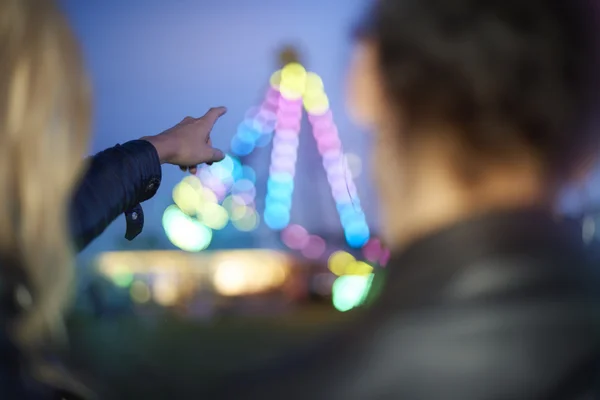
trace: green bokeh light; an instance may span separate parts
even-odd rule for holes
[[[332,295],[333,304],[336,309],[342,312],[348,311],[362,304],[364,301],[368,293],[372,283],[374,275],[372,274],[366,276],[349,275],[338,277],[333,284]]]
[[[197,220],[185,214],[176,205],[171,205],[165,211],[163,215],[163,226],[167,236],[172,243],[183,250],[191,252],[197,252],[206,249],[210,244],[212,240],[212,230]]]

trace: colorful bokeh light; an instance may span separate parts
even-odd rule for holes
[[[351,275],[338,277],[332,286],[332,298],[334,307],[341,312],[345,312],[350,310],[363,304],[369,292],[374,276],[372,275],[360,276]]]
[[[151,292],[147,284],[140,281],[136,281],[131,284],[130,290],[130,294],[133,301],[139,304],[143,304],[149,302],[151,299]]]
[[[264,217],[266,225],[275,230],[284,230],[291,222],[290,212],[292,204],[293,186],[296,164],[303,105],[309,117],[314,137],[326,172],[332,195],[335,200],[347,243],[353,248],[362,248],[370,238],[370,232],[365,215],[357,198],[357,190],[353,181],[362,171],[362,163],[359,157],[353,154],[344,154],[337,127],[334,121],[321,77],[313,72],[307,72],[303,66],[297,63],[290,63],[271,77],[271,91],[279,91],[279,99],[277,104],[275,129],[271,159],[271,163]]]
[[[233,154],[241,157],[246,156],[253,152],[257,147],[263,147],[268,145],[271,141],[277,122],[277,112],[281,95],[279,89],[280,74],[271,78],[272,83],[260,107],[249,109],[243,121],[239,126],[231,141],[230,147]]]
[[[374,270],[372,266],[366,262],[358,260],[350,253],[343,251],[337,251],[331,255],[328,261],[328,267],[332,273],[338,276],[354,275],[357,276],[366,276],[372,274]]]
[[[296,250],[302,250],[308,245],[309,241],[309,235],[306,229],[299,225],[294,224],[286,227],[282,232],[281,237],[284,244],[291,249]]]
[[[265,202],[264,221],[267,226],[275,230],[281,230],[288,226],[290,222],[295,171],[299,141],[300,125],[302,114],[302,104],[301,99],[302,91],[298,89],[298,82],[302,80],[303,75],[296,65],[288,71],[285,67],[282,71],[281,88],[287,87],[288,91],[287,96],[282,95],[279,101],[278,118],[272,145],[270,173],[267,183],[267,194]]]
[[[163,226],[169,240],[176,246],[186,251],[195,252],[201,251],[205,249],[209,246],[212,239],[212,230],[197,220],[186,214],[176,206],[172,205],[167,208],[163,215]]]
[[[326,240],[291,222],[291,211],[299,141],[303,111],[307,114],[327,178],[347,244],[353,248],[362,249],[366,262],[355,259],[350,253],[336,252],[329,259],[329,268],[340,277],[352,276],[362,278],[374,272],[370,264],[382,264],[389,256],[376,239],[372,239],[354,181],[362,173],[362,160],[357,155],[344,152],[322,78],[314,72],[308,72],[301,64],[293,62],[272,74],[267,92],[259,106],[248,110],[232,138],[229,155],[219,163],[201,167],[196,176],[184,179],[173,190],[174,205],[166,209],[163,224],[168,237],[176,246],[189,251],[199,251],[209,246],[214,231],[222,230],[229,224],[240,231],[249,232],[257,229],[261,220],[272,230],[281,231],[281,239],[286,246],[310,259],[321,259],[327,252]],[[263,215],[259,215],[256,206],[256,171],[240,160],[258,148],[272,144]]]
[[[357,198],[357,190],[352,178],[353,174],[349,167],[348,158],[343,152],[337,129],[331,112],[328,108],[324,110],[313,104],[304,104],[313,128],[313,135],[317,143],[318,150],[322,157],[322,161],[331,187],[331,193],[334,198],[348,245],[355,248],[361,248],[370,239],[370,231],[366,221],[366,217]]]
[[[199,251],[205,248],[198,249],[203,246],[193,244],[193,238],[183,239],[179,237],[180,233],[174,233],[170,229],[177,229],[173,225],[195,226],[198,231],[213,231],[225,229],[229,222],[238,230],[248,232],[255,230],[259,226],[260,219],[255,207],[256,188],[255,187],[256,173],[251,167],[242,165],[238,158],[227,155],[221,162],[215,163],[210,166],[202,166],[196,176],[188,176],[175,186],[173,193],[174,206],[170,206],[165,213],[164,221],[170,221],[164,225],[168,237],[176,246],[189,251]],[[185,214],[188,219],[183,219],[179,214]],[[171,222],[175,218],[176,223]]]

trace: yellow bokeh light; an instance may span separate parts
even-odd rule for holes
[[[326,113],[329,109],[329,100],[327,96],[324,92],[318,92],[305,96],[303,100],[305,109],[309,114],[316,115],[321,115]]]
[[[345,274],[348,267],[352,264],[356,262],[356,258],[349,253],[344,251],[337,251],[331,255],[328,261],[328,267],[331,271],[333,273],[338,276],[341,276]]]
[[[282,86],[280,89],[280,93],[281,97],[287,100],[291,101],[295,101],[301,99],[303,95],[303,92],[295,88],[291,88],[287,86]]]
[[[238,204],[234,204],[231,209],[230,212],[230,217],[232,221],[238,221],[249,215],[254,211],[253,208],[244,205]]]
[[[315,73],[309,72],[306,76],[306,82],[305,95],[310,96],[324,92],[324,85],[323,81],[321,77]]]
[[[140,281],[135,281],[132,285],[130,289],[130,294],[134,302],[141,304],[148,302],[151,298],[150,290],[145,283]]]
[[[300,80],[304,82],[306,81],[307,73],[306,69],[299,63],[294,62],[286,65],[281,71],[281,82],[290,81],[296,81]]]
[[[248,289],[247,274],[244,273],[244,266],[234,261],[222,263],[217,269],[213,278],[213,283],[217,291],[223,295],[232,296],[240,295],[246,293]]]
[[[169,277],[165,277],[157,279],[153,286],[153,295],[155,301],[160,305],[165,306],[169,306],[174,305],[177,301],[179,296],[177,282],[173,278]]]
[[[233,198],[234,197],[230,195],[226,197],[225,198],[222,203],[222,206],[229,212],[230,210],[233,206],[235,202],[235,199]]]
[[[182,179],[182,182],[184,182],[188,184],[197,190],[201,190],[203,186],[201,181],[197,176],[193,175],[189,175]]]
[[[288,266],[283,259],[271,255],[248,257],[230,254],[216,261],[216,268],[213,277],[213,284],[216,290],[221,294],[227,296],[235,296],[253,294],[270,290],[281,286],[287,280],[287,270]]]
[[[282,70],[278,70],[272,74],[270,78],[270,85],[275,89],[279,89],[281,81]]]
[[[227,225],[229,218],[228,214],[225,208],[215,203],[205,203],[201,209],[201,213],[200,216],[202,223],[208,227],[215,230],[221,230]]]
[[[367,276],[373,273],[373,267],[365,262],[363,261],[355,261],[347,265],[345,270],[344,275]]]
[[[182,181],[175,186],[173,190],[172,196],[175,203],[184,213],[191,216],[195,214],[200,203],[201,203],[201,199],[200,192],[196,189],[187,181]]]
[[[247,206],[240,201],[236,200],[236,196],[227,196],[224,200],[222,205],[228,213],[230,221],[238,221],[248,214],[252,212],[252,208]]]
[[[102,273],[106,274],[108,276],[113,276],[131,274],[131,269],[128,264],[121,262],[112,262],[107,260],[101,264],[106,266],[102,269]]]
[[[294,100],[301,98],[304,93],[306,86],[306,81],[307,73],[304,67],[298,63],[289,63],[281,71],[281,80],[279,89],[282,97],[287,99]]]
[[[217,196],[211,189],[207,188],[203,188],[201,195],[201,199],[203,203],[218,203],[218,198]]]
[[[232,223],[237,230],[244,232],[249,232],[254,230],[258,227],[259,223],[259,218],[258,213],[253,209],[248,206],[246,212],[241,218],[234,220],[232,217]]]
[[[216,194],[212,190],[208,188],[202,188],[200,194],[200,199],[197,205],[196,210],[196,214],[200,216],[206,214],[206,209],[211,209],[213,206],[218,204],[218,198]]]
[[[303,81],[282,81],[281,88],[280,86],[280,91],[283,93],[287,93],[299,95],[303,95],[304,94],[305,86]]]

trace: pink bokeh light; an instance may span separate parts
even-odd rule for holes
[[[266,103],[270,105],[274,105],[277,109],[278,107],[281,99],[281,95],[279,91],[276,89],[272,87],[270,87],[265,97],[265,103]]]
[[[339,136],[339,132],[336,126],[332,125],[327,127],[321,128],[313,128],[313,136],[318,140],[325,137],[337,137]]]
[[[325,252],[326,248],[326,244],[324,240],[320,237],[315,235],[309,235],[308,242],[305,246],[301,251],[302,255],[307,258],[312,259],[319,259]]]
[[[290,112],[297,113],[300,109],[300,113],[302,109],[302,99],[294,100],[287,99],[283,97],[279,97],[278,106],[278,108],[279,112],[283,113]]]
[[[276,131],[281,130],[291,130],[299,133],[301,129],[301,120],[292,120],[278,119],[276,125]]]
[[[297,250],[301,250],[306,247],[309,243],[309,235],[306,229],[299,225],[290,225],[283,230],[281,234],[283,243],[291,249]]]
[[[383,267],[386,267],[390,259],[391,255],[391,253],[389,249],[384,248],[382,251],[382,253],[379,260],[379,265]]]
[[[296,121],[302,117],[302,110],[293,109],[289,109],[289,110],[282,111],[284,110],[279,110],[277,114],[277,119],[284,121]]]
[[[323,154],[330,151],[340,151],[342,150],[342,146],[340,141],[338,140],[329,140],[327,141],[323,141],[317,144],[318,149],[320,154]]]
[[[308,114],[308,119],[311,124],[316,125],[323,123],[333,123],[333,115],[331,110],[330,108],[327,112],[319,114]]]
[[[379,239],[375,238],[371,238],[365,245],[362,250],[363,255],[368,262],[378,262],[381,258],[383,254],[383,248]]]

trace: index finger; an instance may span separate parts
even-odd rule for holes
[[[228,110],[224,107],[213,107],[215,108],[210,108],[207,112],[201,119],[203,119],[207,121],[212,125],[214,125],[219,118],[224,115],[227,111]]]

